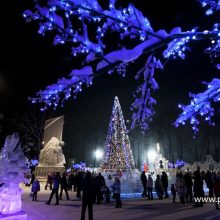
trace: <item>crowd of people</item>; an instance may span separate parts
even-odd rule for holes
[[[144,191],[143,189],[142,197],[148,197],[149,200],[153,200],[153,190],[154,188],[159,199],[163,199],[163,196],[165,196],[165,198],[169,198],[168,191],[168,177],[165,171],[163,171],[161,175],[157,175],[155,182],[155,185],[152,176],[149,172],[148,177],[146,175],[144,170],[141,175],[141,180],[143,187]]]
[[[46,204],[50,205],[55,194],[56,201],[54,205],[59,205],[59,201],[63,199],[63,191],[65,192],[66,200],[70,200],[69,191],[76,191],[76,197],[82,200],[81,220],[84,220],[87,207],[88,209],[89,220],[93,220],[93,204],[99,205],[103,203],[110,204],[111,198],[115,200],[115,208],[122,208],[121,193],[121,184],[119,176],[115,176],[113,184],[111,186],[107,186],[104,178],[101,173],[95,173],[80,171],[77,172],[63,173],[62,176],[58,173],[48,174],[44,189],[47,190],[51,190],[50,196]],[[199,202],[195,200],[196,197],[201,198],[205,197],[204,188],[204,184],[205,182],[208,189],[208,197],[220,197],[220,172],[202,171],[198,168],[195,172],[178,172],[176,175],[176,179],[171,183],[169,183],[167,174],[164,170],[161,175],[157,174],[154,182],[151,172],[146,175],[145,171],[142,172],[140,177],[143,187],[142,197],[146,197],[150,200],[168,198],[172,195],[172,202],[176,203],[176,196],[178,195],[180,203],[193,203],[195,206],[200,207],[204,205],[204,201],[200,200]],[[37,201],[37,195],[40,190],[40,184],[33,171],[31,175],[31,179],[30,183],[31,187],[31,196],[33,201]],[[153,191],[155,191],[157,196],[154,198]],[[216,202],[216,209],[219,209],[218,205]],[[167,193],[170,189],[171,194]]]
[[[76,197],[82,200],[82,205],[81,220],[85,220],[85,213],[88,206],[89,220],[93,220],[93,204],[97,204],[99,205],[103,203],[110,204],[111,198],[115,200],[115,208],[122,208],[122,203],[120,193],[121,195],[121,188],[120,177],[115,177],[114,182],[111,186],[107,187],[104,177],[99,172],[98,174],[87,171],[88,172],[81,171],[77,171],[79,172],[63,173],[61,177],[59,172],[50,173],[48,174],[44,189],[47,190],[51,190],[49,198],[46,204],[50,205],[53,198],[55,194],[56,201],[54,205],[59,205],[59,201],[63,199],[63,190],[66,196],[66,200],[70,200],[68,191],[76,191]],[[40,190],[40,185],[39,181],[35,176],[34,172],[32,172],[29,186],[31,186],[31,195],[32,201],[37,201],[37,195]]]
[[[200,199],[200,201],[194,198],[205,198],[204,187],[204,183],[206,184],[208,191],[208,197],[216,197],[216,198],[220,197],[220,172],[211,172],[210,170],[206,171],[201,171],[199,166],[195,172],[181,172],[181,171],[176,174],[176,178],[171,184],[170,190],[172,197],[173,204],[176,202],[176,196],[178,195],[180,203],[184,204],[185,203],[193,203],[197,207],[202,207],[204,203],[204,200]],[[142,197],[148,197],[151,201],[153,198],[152,191],[154,188],[158,199],[169,198],[168,189],[169,184],[168,183],[168,176],[164,170],[161,175],[156,175],[156,179],[154,185],[153,182],[152,175],[150,174],[146,175],[145,171],[143,171],[140,178],[143,186],[143,190]],[[216,209],[219,209],[218,204],[216,201]]]

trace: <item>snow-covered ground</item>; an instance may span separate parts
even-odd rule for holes
[[[191,220],[199,220],[203,219],[208,220],[220,219],[220,210],[215,210],[215,205],[212,203],[206,203],[203,207],[197,208],[193,207],[192,204],[184,204],[184,205],[177,203],[173,204],[171,198],[162,200],[155,199],[149,202],[146,198],[136,198],[134,199],[123,199],[123,207],[120,209],[116,209],[114,206],[114,201],[112,201],[110,205],[105,204],[99,205],[94,205],[93,211],[94,213],[94,220],[143,220],[147,219],[152,220],[177,220],[182,219]],[[80,220],[81,205],[81,201],[76,198],[75,192],[70,192],[70,200],[66,200],[65,193],[63,196],[63,200],[61,201],[59,206],[54,205],[55,201],[55,196],[53,199],[50,206],[45,204],[49,197],[50,191],[49,190],[45,191],[42,184],[41,189],[38,195],[38,202],[33,202],[29,196],[30,192],[30,187],[22,187],[24,190],[24,194],[22,195],[23,201],[23,210],[28,214],[27,220]]]

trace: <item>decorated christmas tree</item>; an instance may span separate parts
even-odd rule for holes
[[[102,169],[106,171],[131,171],[135,169],[134,160],[127,131],[122,112],[118,97],[115,97],[114,104],[111,117],[106,140],[105,147],[104,158],[102,166]]]

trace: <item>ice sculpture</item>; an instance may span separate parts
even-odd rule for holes
[[[0,157],[0,191],[0,217],[6,215],[11,214],[20,215],[22,204],[21,199],[22,189],[19,188],[19,184],[26,181],[24,174],[28,172],[28,169],[25,163],[25,157],[23,153],[19,139],[19,136],[16,132],[11,135],[6,137],[4,146],[1,150]],[[22,213],[22,219],[25,219]],[[19,217],[15,219],[20,219]]]

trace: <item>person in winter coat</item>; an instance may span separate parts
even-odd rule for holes
[[[152,194],[153,188],[153,179],[151,175],[152,174],[148,174],[147,186],[147,190],[148,198],[149,200],[153,200],[153,192]]]
[[[48,184],[51,191],[52,189],[53,182],[53,178],[52,174],[48,173],[47,179],[45,187],[45,190],[47,190]],[[55,174],[54,173],[54,175],[55,175]]]
[[[201,198],[205,196],[204,194],[203,185],[203,178],[200,171],[200,167],[198,167],[196,171],[194,173],[194,186],[193,184],[194,197],[196,197]],[[202,207],[204,202],[203,201],[197,202],[199,201],[195,202],[195,206],[198,207]]]
[[[173,197],[173,203],[177,202],[175,201],[176,199],[176,189],[174,184],[171,184],[171,193]]]
[[[217,211],[218,208],[219,210],[219,204],[218,202],[220,198],[220,172],[219,170],[216,174],[216,176],[214,178],[214,192],[216,200],[215,206]]]
[[[147,184],[147,178],[144,170],[141,175],[141,180],[143,188],[143,190],[142,197],[146,197],[148,195],[146,194],[147,188],[146,190]]]
[[[213,176],[212,172],[208,170],[205,175],[205,180],[207,187],[209,190],[209,197],[213,197],[213,191],[214,185],[213,180]]]
[[[168,183],[168,177],[165,171],[163,171],[161,176],[162,186],[163,184],[163,189],[165,194],[165,198],[169,198],[168,191],[167,193]]]
[[[160,176],[161,175],[157,175],[155,183],[155,189],[159,199],[163,199],[163,194],[164,194],[162,182]]]
[[[176,176],[176,180],[175,185],[176,190],[180,199],[180,203],[183,203],[184,205],[185,201],[185,184],[182,173],[178,173]]]
[[[59,205],[59,198],[58,194],[60,181],[61,177],[60,178],[60,174],[58,171],[53,178],[53,188],[51,193],[49,199],[46,204],[50,205],[52,199],[55,193],[56,198],[56,202],[55,205]]]
[[[103,176],[102,176],[100,172],[95,178],[96,192],[96,196],[97,204],[101,204],[103,201],[103,195],[102,188],[106,186],[105,180]]]
[[[76,179],[76,185],[77,191],[76,196],[77,198],[81,198],[82,185],[83,179],[83,175],[81,171],[79,171],[76,176],[75,181]]]
[[[83,180],[82,185],[82,189],[83,193],[82,198],[82,205],[81,216],[81,220],[85,220],[85,216],[87,205],[88,207],[88,212],[89,220],[93,220],[93,203],[95,203],[96,192],[95,191],[95,181],[93,177],[90,172],[87,171],[86,175]]]
[[[191,176],[190,172],[186,172],[184,175],[183,180],[184,178],[186,189],[186,202],[190,202],[190,204],[193,200],[192,188],[193,186],[192,176]]]
[[[35,179],[35,173],[36,172],[32,171],[31,176],[30,184],[32,184]]]
[[[110,204],[110,202],[111,192],[108,186],[103,186],[101,191],[102,191],[105,201],[106,204]]]
[[[32,201],[37,201],[37,194],[40,190],[40,184],[37,178],[35,178],[32,183],[31,191],[32,193]]]
[[[121,208],[122,206],[121,198],[120,197],[121,189],[121,185],[120,181],[118,177],[115,177],[115,181],[113,185],[112,186],[113,193],[116,201],[116,205],[115,208]]]
[[[60,200],[62,200],[62,193],[64,189],[66,195],[66,199],[69,200],[70,198],[69,197],[68,190],[68,186],[67,182],[66,173],[63,173],[63,174],[60,181],[61,186],[60,195]]]

